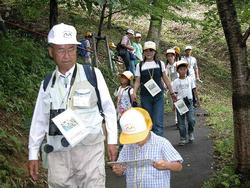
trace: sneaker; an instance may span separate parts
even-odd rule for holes
[[[179,146],[183,146],[187,143],[185,139],[181,139],[179,143]]]
[[[189,133],[189,142],[193,142],[194,140],[194,134],[193,133]]]

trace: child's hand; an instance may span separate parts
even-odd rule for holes
[[[116,164],[112,166],[112,169],[115,174],[119,176],[123,175],[123,174],[126,169],[126,167],[122,165],[118,164]]]
[[[155,161],[153,165],[156,169],[160,170],[164,170],[168,169],[168,166],[170,162],[169,162],[165,160],[158,160],[160,161]]]

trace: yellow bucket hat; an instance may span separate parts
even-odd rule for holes
[[[149,114],[145,109],[138,107],[133,107],[124,112],[119,120],[122,131],[120,135],[119,140],[121,144],[133,144],[142,141],[147,137],[149,133],[152,128],[152,121]]]

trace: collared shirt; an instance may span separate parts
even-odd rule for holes
[[[40,88],[37,99],[36,104],[33,115],[30,129],[29,142],[29,160],[37,160],[38,156],[39,148],[48,129],[49,120],[48,113],[45,113],[44,99],[45,93],[43,89],[43,83],[42,81]],[[103,76],[99,69],[95,68],[95,71],[97,79],[98,88],[102,95],[100,95],[106,122],[106,127],[108,135],[107,140],[108,144],[117,144],[117,124],[116,111],[114,105],[110,96],[109,91]],[[70,87],[70,82],[72,77],[73,71],[75,66],[63,75],[59,72],[57,67],[56,70],[57,78],[59,78],[60,82],[64,83],[64,77],[66,76],[68,80],[67,89],[68,91]]]
[[[162,137],[158,136],[151,131],[151,135],[148,141],[142,146],[135,144],[128,145],[124,145],[119,155],[118,161],[124,161],[140,159],[152,159],[153,161],[164,160],[175,162],[177,161],[182,162],[183,160],[179,153],[175,149],[167,139]],[[170,188],[170,170],[159,170],[155,168],[151,165],[146,165],[140,164],[136,169],[132,166],[128,166],[125,172],[127,188],[135,187],[140,188],[140,187],[145,188]]]

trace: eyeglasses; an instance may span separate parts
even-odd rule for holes
[[[73,46],[67,49],[63,48],[57,48],[53,47],[53,48],[58,55],[62,55],[66,54],[66,52],[70,55],[71,55],[75,54],[76,48],[77,47]]]

